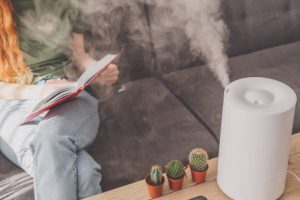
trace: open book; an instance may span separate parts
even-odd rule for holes
[[[26,123],[30,121],[39,115],[57,105],[73,98],[76,96],[88,86],[94,82],[94,81],[100,73],[106,69],[109,65],[117,56],[118,55],[107,55],[92,66],[88,68],[87,69],[79,78],[76,83],[75,86],[70,86],[61,88],[53,92],[36,104],[36,105],[31,112],[24,120],[22,124]]]

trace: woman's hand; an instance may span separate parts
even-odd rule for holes
[[[118,66],[114,64],[110,64],[103,72],[99,74],[96,80],[96,82],[102,85],[112,85],[117,82],[118,78],[119,72]]]
[[[73,33],[73,43],[74,49],[73,47],[74,58],[73,62],[74,61],[75,65],[79,70],[82,74],[89,66],[93,66],[93,65],[98,62],[93,58],[85,51],[84,44],[84,39],[83,34]],[[117,82],[119,73],[118,66],[114,64],[110,64],[106,69],[106,70],[101,73],[96,80],[96,82],[102,85],[111,85]]]
[[[100,84],[101,85],[112,85],[117,82],[118,78],[119,72],[118,66],[114,64],[110,64],[102,73],[100,73],[96,79],[96,83]],[[87,54],[81,54],[83,55],[79,56],[75,59],[76,63],[76,65],[81,73],[85,73],[84,72],[88,67],[92,66],[97,63],[97,60],[96,60],[89,55]]]

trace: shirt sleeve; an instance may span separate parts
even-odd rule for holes
[[[86,12],[85,14],[83,10],[83,6],[82,2],[78,2],[74,5],[75,13],[76,13],[75,17],[72,21],[72,31],[76,33],[84,33],[88,31],[89,29],[89,27],[87,21],[87,17]],[[77,0],[79,1],[81,0]]]

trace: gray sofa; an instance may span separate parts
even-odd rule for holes
[[[222,106],[223,88],[210,71],[199,58],[195,58],[188,50],[188,40],[179,27],[174,30],[165,30],[161,32],[157,17],[160,12],[164,12],[152,6],[151,1],[136,1],[137,16],[129,15],[122,19],[122,30],[117,41],[117,46],[124,48],[124,52],[120,61],[121,77],[120,82],[126,89],[101,102],[99,112],[101,119],[101,124],[96,142],[87,149],[101,165],[103,177],[102,185],[104,191],[112,189],[144,178],[152,164],[157,163],[163,166],[169,159],[180,159],[186,163],[188,152],[193,148],[199,146],[207,150],[211,158],[218,156],[218,147]],[[249,76],[262,76],[276,79],[290,85],[300,96],[300,0],[224,0],[222,4],[223,17],[229,28],[230,34],[228,54],[231,73],[231,80]],[[30,187],[32,180],[20,169],[14,165],[0,154],[0,194],[9,196],[9,192],[18,192],[13,199],[32,199],[33,192],[32,188],[23,194],[21,188]],[[131,32],[132,23],[139,23],[143,26],[142,35],[137,42],[130,35],[135,33]],[[300,131],[300,108],[298,105],[294,125],[294,132]],[[102,40],[99,36],[91,33],[86,36],[91,45],[95,39]],[[92,87],[91,91],[97,96],[101,96],[101,92]],[[96,49],[107,48],[102,46],[93,46]],[[180,37],[180,43],[173,39]],[[126,8],[118,12],[126,12]],[[163,37],[164,43],[160,43]],[[143,45],[138,44],[143,41]]]

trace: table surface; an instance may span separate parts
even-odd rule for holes
[[[217,158],[209,160],[209,167],[207,175],[206,182],[202,184],[196,185],[192,183],[189,171],[187,171],[187,177],[184,181],[184,187],[182,190],[175,192],[169,190],[167,181],[165,182],[164,187],[164,195],[157,199],[162,200],[185,200],[201,195],[205,197],[210,200],[229,200],[230,198],[225,195],[220,189],[217,184],[216,180],[217,166]],[[147,192],[146,184],[144,180],[137,182],[114,189],[91,197],[85,200],[147,200],[151,199]],[[292,135],[289,158],[288,169],[293,172],[299,177],[300,175],[300,133]],[[279,200],[293,200],[300,199],[300,184],[295,177],[290,174],[287,174],[287,181],[285,191]]]

